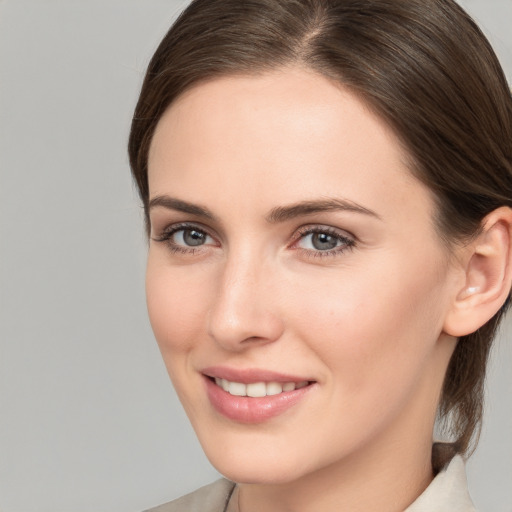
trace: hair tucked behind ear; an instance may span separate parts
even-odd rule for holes
[[[411,172],[433,192],[437,205],[436,221],[439,234],[448,246],[465,241],[477,232],[484,217],[498,206],[512,206],[512,98],[500,65],[490,45],[470,17],[453,0],[195,0],[180,16],[161,43],[150,63],[134,115],[129,143],[130,163],[144,206],[148,206],[147,164],[149,147],[157,123],[170,104],[187,89],[203,81],[227,74],[257,74],[269,69],[291,65],[299,65],[316,71],[350,89],[393,128],[409,154]],[[460,339],[447,372],[439,409],[441,417],[448,419],[459,451],[468,452],[472,438],[479,430],[486,363],[494,334],[505,307],[498,314],[476,332]]]

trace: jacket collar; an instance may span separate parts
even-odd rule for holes
[[[424,492],[404,512],[476,512],[468,492],[464,461],[460,455],[456,455],[451,460],[435,477],[434,479]]]

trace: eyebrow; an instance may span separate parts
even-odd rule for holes
[[[216,217],[206,208],[165,195],[159,195],[151,199],[147,208],[150,210],[156,207],[161,207],[189,214],[211,220],[216,220]]]
[[[267,222],[274,224],[287,221],[301,216],[305,216],[323,212],[338,211],[345,211],[357,213],[381,219],[377,213],[355,202],[346,199],[334,198],[326,198],[324,199],[303,201],[286,206],[276,207],[272,209],[266,217]],[[164,195],[159,195],[151,199],[149,203],[149,210],[158,207],[162,207],[214,221],[218,219],[206,208],[198,205]]]
[[[273,223],[283,222],[301,216],[309,215],[317,213],[333,211],[345,211],[358,213],[374,217],[382,221],[380,216],[375,212],[365,207],[347,199],[331,198],[326,198],[319,200],[303,201],[287,206],[273,208],[267,217],[268,222]]]

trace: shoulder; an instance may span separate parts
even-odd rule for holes
[[[182,497],[162,505],[147,510],[146,512],[223,512],[236,484],[225,479],[221,479],[213,483],[200,488],[193,492]]]

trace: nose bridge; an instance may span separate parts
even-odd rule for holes
[[[230,251],[217,278],[217,293],[210,312],[209,323],[209,333],[219,344],[231,350],[237,350],[247,346],[248,342],[267,343],[278,339],[282,331],[282,322],[278,315],[274,298],[272,296],[272,270],[270,265],[266,264],[265,258],[249,248]]]

